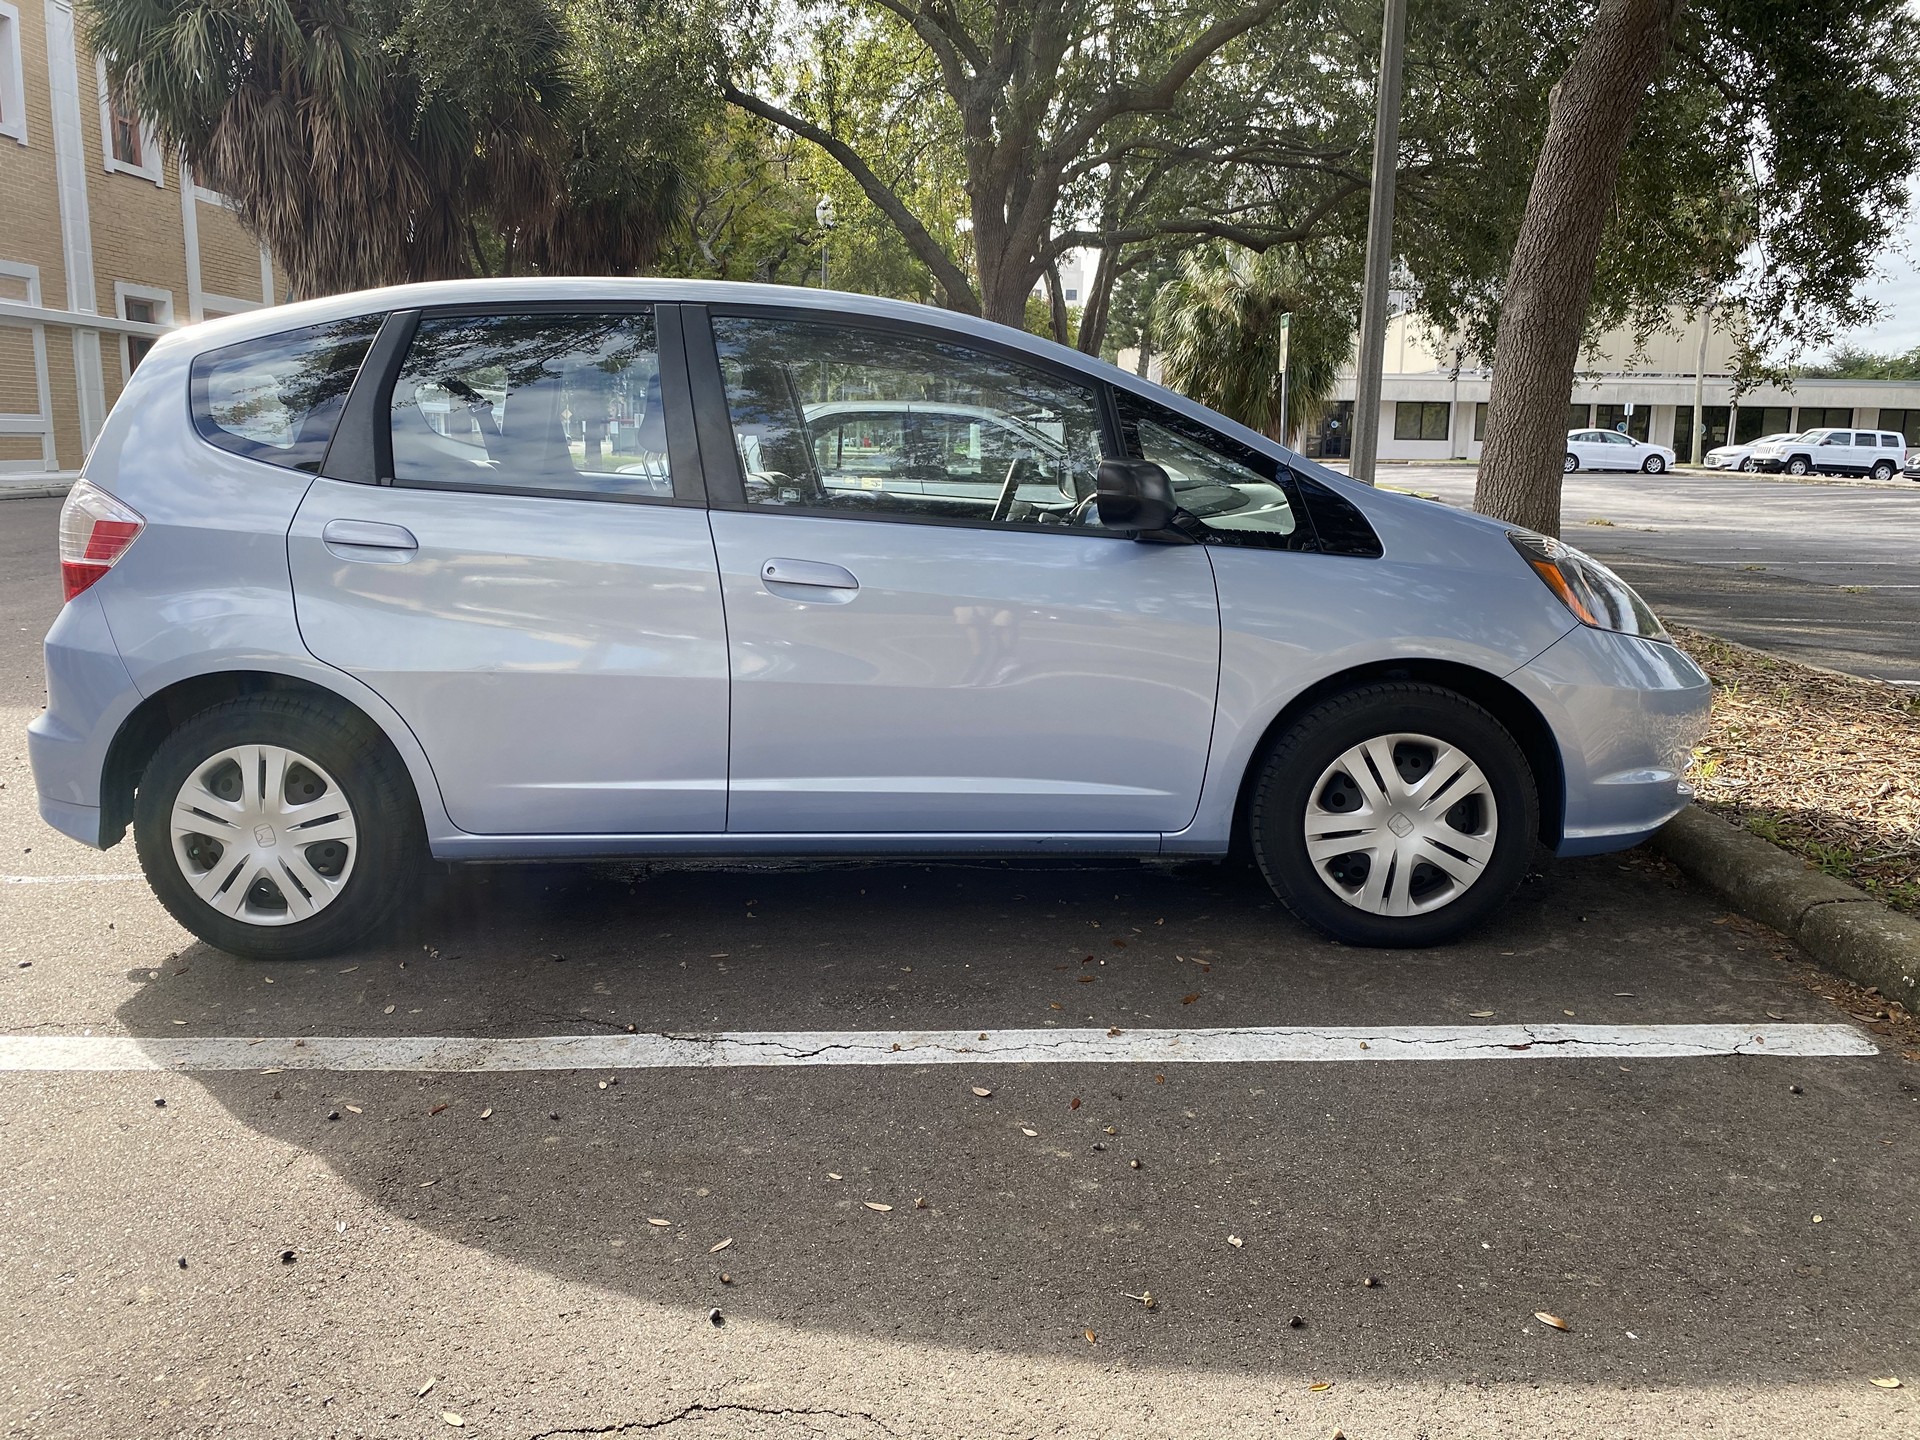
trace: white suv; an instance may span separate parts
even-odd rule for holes
[[[1869,475],[1880,480],[1890,479],[1901,470],[1905,460],[1906,440],[1901,433],[1848,429],[1815,429],[1754,447],[1753,466],[1760,471],[1803,475],[1814,473]]]

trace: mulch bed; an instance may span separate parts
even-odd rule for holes
[[[1857,885],[1899,910],[1920,914],[1920,696],[1898,687],[1819,670],[1676,625],[1672,635],[1714,680],[1714,700],[1707,735],[1695,752],[1688,776],[1702,804],[1756,834],[1804,856],[1828,873]]]

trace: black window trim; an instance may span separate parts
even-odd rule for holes
[[[1013,345],[886,316],[846,316],[799,307],[721,303],[684,305],[685,351],[702,456],[725,456],[712,462],[706,478],[709,507],[718,510],[992,531],[1001,534],[1036,533],[1132,542],[1135,533],[1088,526],[981,520],[968,517],[881,511],[865,512],[821,506],[757,506],[748,504],[713,328],[712,317],[793,321],[892,334],[912,339],[933,340],[977,350],[1093,391],[1101,429],[1102,457],[1122,456],[1117,420],[1107,382]]]
[[[701,453],[689,390],[681,304],[638,299],[603,300],[588,296],[565,300],[513,301],[495,300],[436,305],[390,314],[360,370],[320,473],[329,478],[415,490],[704,509],[708,501],[702,481]],[[392,456],[391,397],[420,320],[469,315],[526,314],[633,314],[652,313],[667,432],[672,497],[580,489],[396,478]]]

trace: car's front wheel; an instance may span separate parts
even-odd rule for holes
[[[1743,472],[1752,473],[1755,468],[1753,460],[1750,458],[1743,458],[1739,463],[1738,469]]]
[[[1641,467],[1644,473],[1657,475],[1663,473],[1667,468],[1665,458],[1656,454],[1646,458]]]
[[[1570,452],[1564,456],[1563,465],[1563,473],[1571,474],[1577,472],[1579,468],[1579,462],[1577,456]]]
[[[1532,771],[1515,740],[1489,711],[1452,691],[1418,683],[1382,683],[1339,695],[1307,711],[1272,747],[1255,780],[1249,820],[1253,852],[1268,882],[1296,916],[1340,941],[1363,946],[1414,947],[1444,943],[1472,928],[1506,900],[1523,877],[1537,832],[1538,802]]]
[[[191,717],[162,742],[138,783],[133,827],[141,865],[161,902],[182,926],[218,949],[255,959],[302,959],[333,953],[363,939],[417,889],[425,848],[418,807],[404,768],[381,734],[348,711],[304,695],[243,696]]]
[[[1811,472],[1811,464],[1805,456],[1796,456],[1788,461],[1785,468],[1788,474],[1795,476],[1805,476]]]

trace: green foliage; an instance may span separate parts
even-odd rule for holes
[[[301,294],[470,273],[477,268],[630,271],[650,264],[679,215],[681,178],[716,107],[710,87],[700,78],[714,44],[699,11],[676,9],[679,0],[470,0],[457,9],[418,0],[86,0],[90,36],[114,83],[209,185],[231,198],[244,222],[274,249]]]
[[[1260,254],[1218,243],[1191,251],[1181,259],[1176,277],[1161,291],[1154,314],[1168,384],[1193,398],[1278,440],[1302,426],[1332,392],[1339,369],[1349,356],[1358,307],[1356,284],[1329,283],[1340,268],[1325,263],[1311,271],[1289,252],[1273,250]],[[1286,416],[1281,417],[1280,315],[1291,313]]]
[[[1781,372],[1791,360],[1875,314],[1860,289],[1905,211],[1911,176],[1920,165],[1920,96],[1909,81],[1920,61],[1920,36],[1902,0],[1698,0],[1683,12],[1673,47],[1635,125],[1602,243],[1587,326],[1589,336],[1624,323],[1647,335],[1667,324],[1672,307],[1739,304],[1754,318],[1753,349],[1739,363],[1748,379]],[[1415,174],[1404,168],[1396,239],[1413,281],[1416,309],[1490,356],[1507,268],[1546,123],[1550,93],[1584,36],[1592,8],[1578,0],[1533,0],[1521,7],[1477,0],[1428,0],[1411,16],[1407,100]],[[1759,352],[1781,342],[1789,353],[1768,357]]]
[[[1920,381],[1920,346],[1901,353],[1878,353],[1853,344],[1843,344],[1835,347],[1824,361],[1799,368],[1797,374],[1804,378],[1911,381]]]

